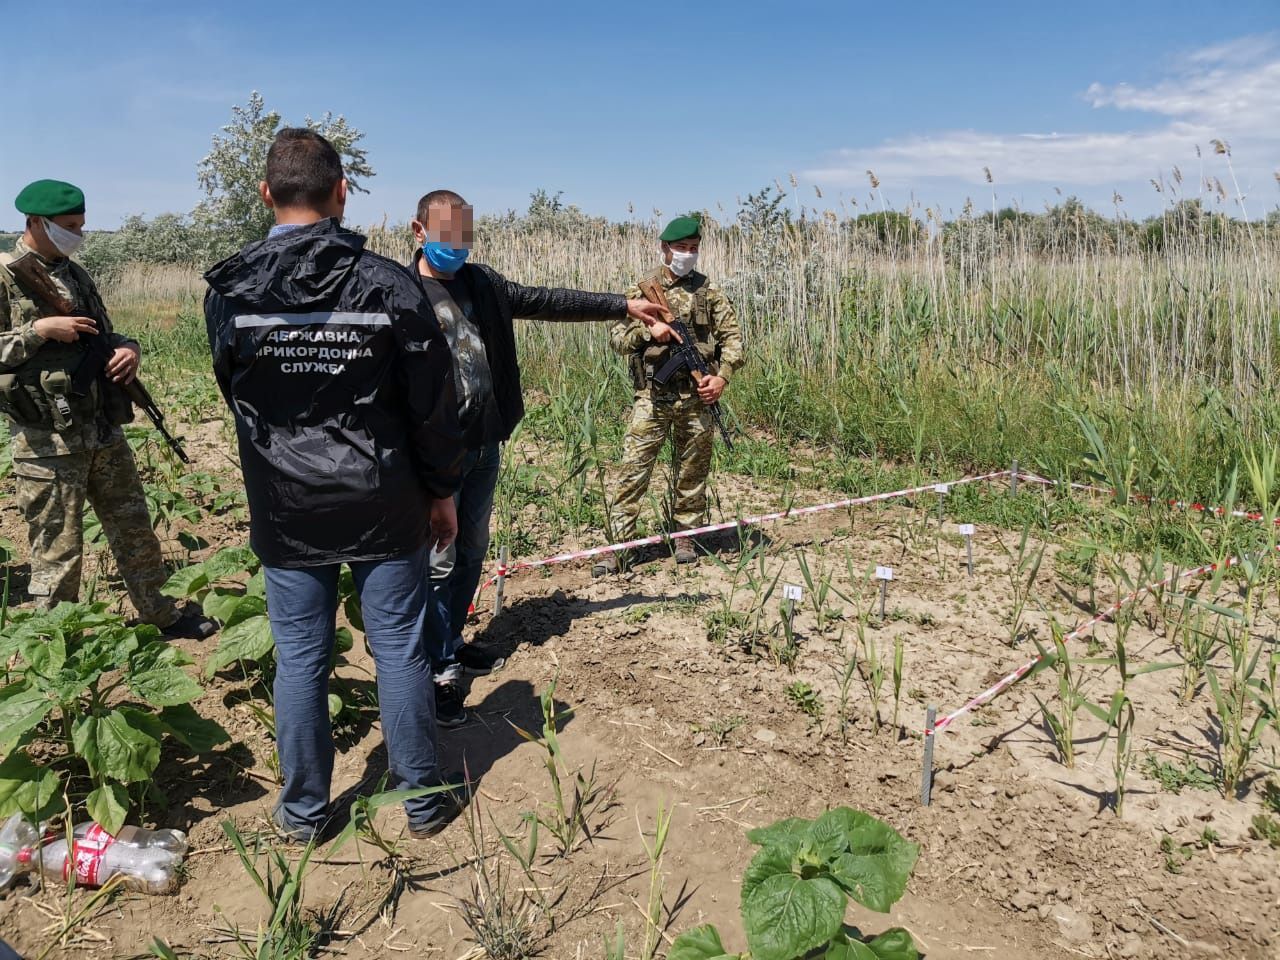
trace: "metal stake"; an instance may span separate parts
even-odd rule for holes
[[[885,621],[886,615],[887,586],[889,581],[881,579],[880,602],[880,619],[882,623]]]
[[[1010,476],[1010,495],[1016,495],[1018,486],[1019,466],[1016,457],[1012,462]]]
[[[936,708],[930,704],[927,708],[926,723],[926,730],[921,787],[921,803],[925,806],[930,806],[933,774],[934,726],[936,718]]]
[[[499,555],[499,569],[496,587],[494,605],[494,616],[496,617],[501,614],[504,604],[504,592],[509,556],[509,548],[505,545],[500,548]]]
[[[972,539],[972,535],[967,535],[966,538],[967,568],[968,575],[971,579],[973,575],[973,560]]]

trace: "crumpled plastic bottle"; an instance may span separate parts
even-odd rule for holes
[[[7,886],[17,874],[34,871],[49,879],[64,883],[73,873],[77,884],[99,888],[118,875],[124,876],[123,885],[128,889],[159,895],[175,893],[179,883],[178,869],[188,848],[186,836],[180,831],[168,829],[155,830],[126,826],[114,837],[94,822],[80,823],[74,829],[69,857],[66,834],[51,833],[41,838],[40,831],[20,814],[15,814],[0,829],[0,888]]]

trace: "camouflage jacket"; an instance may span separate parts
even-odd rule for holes
[[[701,273],[694,271],[682,278],[674,278],[663,268],[655,273],[676,318],[684,321],[696,338],[698,348],[707,358],[712,369],[727,381],[743,365],[745,358],[743,341],[735,309],[722,290]],[[639,320],[629,319],[616,323],[611,330],[611,345],[615,351],[632,359],[633,368],[637,362],[647,366],[661,366],[667,349],[653,343],[646,327]],[[693,383],[688,377],[675,377],[666,388],[650,387],[655,390],[679,394],[693,393]],[[626,298],[643,298],[637,283],[625,292]]]
[[[15,370],[32,357],[47,343],[34,331],[34,322],[40,316],[33,302],[24,296],[4,266],[12,260],[32,250],[19,238],[12,255],[0,254],[0,372]],[[96,449],[122,439],[121,428],[109,424],[100,416],[93,421],[78,422],[70,430],[54,431],[9,424],[13,459],[25,459],[61,455]],[[99,335],[108,337],[113,347],[135,342],[113,331],[108,314],[92,279],[82,266],[69,259],[49,260],[40,258],[61,292],[76,304],[76,314],[92,318],[98,323]]]

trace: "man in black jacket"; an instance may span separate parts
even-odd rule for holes
[[[473,239],[473,210],[461,196],[451,190],[436,190],[421,197],[412,227],[418,248],[414,256],[414,271],[444,330],[452,350],[466,454],[462,485],[456,497],[459,526],[457,542],[430,555],[435,614],[429,619],[428,642],[433,662],[438,723],[447,727],[464,723],[462,672],[481,675],[501,666],[501,661],[484,651],[463,644],[461,633],[481,575],[489,543],[489,527],[499,468],[499,444],[509,438],[524,413],[512,318],[565,321],[619,320],[628,316],[648,325],[652,337],[661,343],[672,336],[659,307],[645,300],[576,290],[524,286],[509,280],[486,265],[466,263]]]
[[[347,190],[338,155],[327,141],[308,129],[284,129],[271,146],[261,195],[278,220],[268,236],[210,269],[205,309],[215,375],[234,416],[250,511],[251,545],[262,560],[277,660],[274,694],[277,739],[283,782],[274,817],[285,834],[298,839],[312,838],[326,821],[334,753],[326,703],[340,564],[349,564],[359,592],[367,641],[376,664],[382,726],[395,790],[439,785],[430,667],[422,642],[428,599],[427,549],[448,544],[457,532],[453,496],[460,484],[462,452],[449,349],[429,304],[403,266],[364,250],[365,238],[340,226]],[[405,801],[411,834],[423,837],[439,830],[457,808],[451,795],[437,794]]]

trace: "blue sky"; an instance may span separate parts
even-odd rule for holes
[[[546,3],[286,4],[229,2],[202,6],[132,2],[36,4],[5,2],[6,72],[0,191],[12,197],[26,181],[48,175],[77,182],[90,194],[90,226],[114,227],[125,214],[188,210],[200,199],[194,169],[218,129],[255,88],[290,121],[333,110],[367,133],[364,143],[378,175],[349,207],[349,221],[404,220],[422,191],[446,185],[465,194],[482,213],[524,208],[535,188],[558,191],[590,213],[622,218],[703,208],[732,212],[739,197],[795,175],[801,186],[787,202],[857,211],[918,201],[951,215],[971,195],[980,207],[992,203],[982,167],[991,167],[997,201],[1037,211],[1063,191],[1109,210],[1115,191],[1135,217],[1155,211],[1165,200],[1148,182],[1179,167],[1189,196],[1210,176],[1235,193],[1224,159],[1213,155],[1210,138],[1227,139],[1247,210],[1256,217],[1280,202],[1280,2],[1243,0],[1220,6],[1183,2],[974,3]],[[0,228],[21,224],[6,198]],[[880,195],[870,196],[867,168],[881,179]]]

